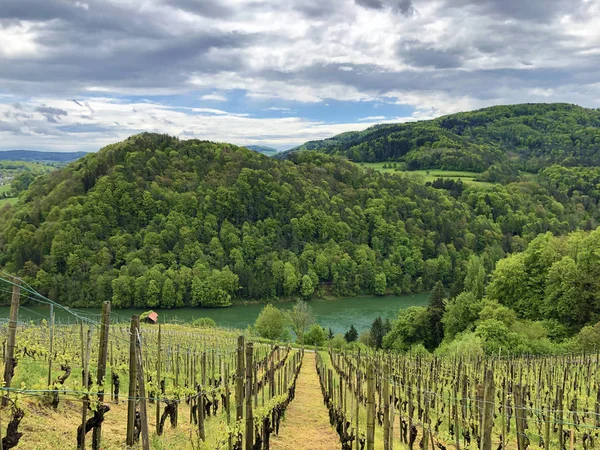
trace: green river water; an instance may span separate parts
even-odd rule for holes
[[[369,328],[374,319],[378,316],[391,319],[395,318],[399,309],[403,309],[412,306],[425,306],[428,302],[429,294],[417,294],[413,295],[376,297],[366,296],[326,300],[311,300],[309,303],[313,310],[317,321],[321,326],[332,329],[334,333],[343,333],[353,324],[359,332]],[[230,328],[246,328],[249,324],[253,324],[264,305],[260,304],[241,304],[230,307],[217,309],[209,308],[186,308],[166,310],[156,309],[159,315],[159,321],[163,322],[173,320],[188,322],[200,317],[209,317],[215,320],[219,326]],[[60,308],[55,308],[55,315],[57,323],[74,323],[77,319],[76,315],[98,321],[99,309],[74,309],[71,313]],[[26,305],[19,310],[19,321],[38,321],[49,316],[49,309],[45,307],[38,307]],[[141,314],[145,310],[131,309],[113,310],[112,321],[126,321],[134,314]],[[0,319],[7,319],[9,315],[9,307],[0,307]],[[294,304],[290,302],[276,303],[277,308],[290,309]]]

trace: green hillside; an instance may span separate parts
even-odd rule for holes
[[[377,125],[360,132],[348,132],[320,141],[312,141],[290,151],[315,150],[325,153],[343,156],[356,162],[373,162],[396,161],[404,163],[404,168],[409,170],[428,169],[459,170],[482,172],[494,165],[512,165],[518,169],[534,172],[551,164],[594,166],[600,165],[600,110],[584,108],[568,104],[522,104],[520,105],[498,106],[450,115],[431,120],[410,123]]]
[[[233,301],[316,296],[423,292],[440,280],[455,293],[461,291],[466,261],[474,254],[480,255],[488,273],[507,252],[521,251],[540,233],[563,234],[576,229],[594,229],[599,221],[598,171],[552,167],[538,180],[475,188],[451,180],[431,187],[407,177],[380,173],[331,156],[308,151],[290,155],[288,160],[278,160],[232,145],[193,140],[183,141],[165,135],[141,134],[88,155],[62,169],[35,179],[14,206],[4,205],[0,220],[0,268],[21,276],[42,293],[67,305],[95,306],[111,298],[115,307],[227,306]]]

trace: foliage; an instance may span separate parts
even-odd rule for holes
[[[281,340],[285,336],[286,330],[286,323],[287,323],[285,315],[282,311],[270,304],[268,304],[261,311],[255,322],[254,328],[258,335],[264,338],[272,340]]]
[[[446,309],[442,319],[444,327],[444,336],[448,339],[452,339],[458,334],[467,330],[473,329],[483,307],[482,302],[478,300],[472,292],[463,292],[453,299],[449,300],[446,305]]]
[[[346,344],[346,340],[345,340],[343,335],[341,334],[335,334],[332,339],[330,339],[329,343],[331,347],[336,349],[340,349],[344,348]]]
[[[354,325],[351,325],[349,330],[344,334],[344,338],[348,343],[357,341],[358,337],[358,333]]]
[[[390,331],[391,325],[389,319],[384,322],[379,315],[373,322],[370,329],[370,341],[369,345],[375,349],[379,349],[383,348],[383,339],[386,334]]]
[[[556,162],[568,166],[577,165],[600,166],[600,147],[598,131],[600,124],[600,111],[567,104],[521,104],[519,105],[496,106],[475,111],[455,114],[431,120],[411,123],[377,125],[360,132],[347,132],[322,141],[311,141],[293,150],[316,150],[330,154],[342,155],[355,161],[397,161],[406,165],[409,170],[433,168],[449,170],[472,170],[478,172],[488,171],[486,177],[494,182],[513,177],[515,166],[532,172]]]
[[[576,340],[581,350],[588,352],[597,352],[600,348],[600,321],[593,326],[586,326],[582,328],[576,337]]]
[[[305,332],[315,321],[314,315],[311,307],[304,301],[297,301],[291,311],[286,312],[287,319],[299,342],[303,342],[303,337]]]
[[[536,292],[511,276],[508,284],[493,275],[487,294],[525,315],[529,303],[536,304],[529,316],[558,317],[560,309],[546,307],[541,299],[546,298],[544,277],[556,259],[549,252],[542,267],[518,255],[541,233],[564,234],[572,230],[594,228],[600,219],[596,176],[591,170],[577,177],[577,169],[567,173],[567,183],[559,182],[562,172],[555,167],[545,168],[539,182],[523,181],[477,189],[466,187],[459,193],[427,186],[408,178],[377,173],[336,158],[312,152],[294,153],[286,160],[268,158],[240,147],[195,140],[183,141],[164,135],[141,134],[85,157],[60,170],[35,179],[12,208],[6,206],[0,217],[0,268],[19,276],[47,297],[75,307],[97,306],[111,298],[115,308],[173,308],[185,306],[221,307],[243,300],[312,297],[326,286],[333,296],[430,291],[439,280],[453,297],[463,290],[463,279],[481,295],[481,274],[492,273],[495,263],[510,253],[514,254],[496,268],[528,277],[524,265],[536,270],[536,283],[543,283]],[[569,283],[550,286],[547,298],[561,298],[560,310],[570,309],[569,323],[582,327],[593,317],[570,306],[578,291],[569,290]],[[553,270],[563,275],[574,267],[565,262]],[[0,301],[8,304],[11,295],[0,292]],[[571,256],[578,266],[583,263]]]
[[[192,323],[193,326],[201,328],[216,328],[216,322],[211,318],[196,318]]]
[[[303,344],[307,346],[323,346],[327,340],[327,334],[326,330],[317,324],[313,324],[303,338]]]
[[[489,298],[515,310],[519,317],[535,320],[555,320],[567,326],[572,335],[585,325],[596,323],[600,317],[600,256],[600,228],[590,233],[575,232],[564,238],[555,237],[548,233],[541,235],[530,243],[524,251],[499,262],[491,277],[487,292]]]

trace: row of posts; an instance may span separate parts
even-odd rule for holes
[[[478,386],[479,395],[478,406],[480,413],[480,419],[481,439],[479,443],[479,450],[492,450],[492,433],[494,422],[494,405],[495,389],[493,373],[493,367],[485,370],[483,383]],[[390,391],[391,372],[389,364],[383,364],[380,374],[380,398],[383,416],[383,450],[393,450],[393,434],[396,390]],[[366,366],[366,450],[374,450],[375,446],[376,395],[375,370],[372,362],[368,362]],[[524,416],[525,397],[516,395],[518,450],[525,450],[526,446],[523,440],[526,428]],[[360,448],[358,436],[360,402],[359,395],[362,382],[362,373],[357,367],[355,372],[356,382],[356,398],[354,416],[355,439],[354,444],[356,450]],[[431,425],[426,417],[423,425],[422,448],[426,450],[430,448],[435,449]],[[336,387],[334,381],[334,373],[332,369],[328,369],[323,375],[329,397],[333,402],[336,397]],[[338,391],[338,399],[340,408],[346,413],[346,392],[344,388],[344,380],[340,373]],[[339,358],[339,354],[330,353],[332,362],[337,359],[345,362],[345,358]],[[351,371],[346,374],[352,385]],[[409,414],[409,425],[412,425],[412,414]],[[347,387],[351,393],[353,389],[351,385]],[[455,447],[460,448],[458,441]]]
[[[126,443],[129,447],[134,445],[135,433],[136,404],[139,403],[140,429],[143,450],[149,450],[149,442],[144,369],[142,353],[139,315],[132,315],[130,326],[129,387]],[[245,418],[245,450],[252,450],[254,426],[252,403],[253,377],[253,345],[251,341],[244,346],[244,337],[239,335],[237,345],[237,356],[235,381],[236,419],[239,423]],[[20,285],[18,279],[14,279],[12,291],[10,317],[9,321],[4,374],[4,387],[10,388],[15,366],[14,354],[15,350],[17,321],[20,302]],[[103,302],[102,309],[98,357],[97,377],[96,381],[98,387],[97,400],[99,406],[104,400],[104,379],[106,374],[111,306],[110,302]],[[81,347],[84,390],[88,391],[89,367],[91,348],[91,328],[84,334],[84,326],[81,322]],[[83,403],[80,448],[85,449],[86,424],[90,400],[86,394]],[[201,387],[198,396],[198,421],[200,438],[205,441],[203,396]],[[51,304],[50,319],[50,354],[48,366],[48,385],[51,386],[54,320],[53,308]],[[93,428],[92,443],[92,450],[101,450],[101,422]],[[157,372],[159,383],[161,366],[161,334],[159,325]],[[8,405],[10,390],[7,390],[1,401],[3,407]],[[160,414],[160,402],[157,401],[156,409],[157,427]],[[271,379],[271,396],[275,395],[273,379]],[[274,372],[273,365],[271,360],[271,371]],[[231,448],[231,438],[228,446]],[[227,419],[229,423],[229,413]]]

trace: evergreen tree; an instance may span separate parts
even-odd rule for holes
[[[353,342],[355,342],[358,338],[358,333],[354,325],[351,325],[349,330],[345,333],[344,338],[348,343]]]
[[[438,282],[431,293],[428,311],[430,318],[430,325],[431,329],[430,334],[430,341],[425,343],[425,345],[429,350],[433,350],[442,342],[444,335],[442,319],[445,311],[445,303],[444,305],[445,293],[444,288],[441,282]]]
[[[371,340],[371,346],[377,349],[382,349],[383,338],[386,333],[386,325],[379,315],[373,322],[371,326],[370,332]],[[389,320],[387,323],[387,327],[389,327]]]

